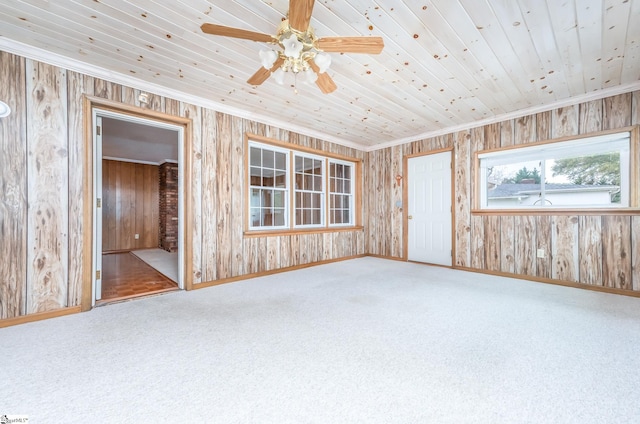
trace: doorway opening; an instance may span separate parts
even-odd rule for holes
[[[163,292],[190,288],[189,268],[186,251],[191,239],[187,230],[190,226],[187,201],[189,191],[185,176],[189,174],[189,140],[190,120],[133,107],[116,105],[96,99],[88,99],[87,136],[92,141],[87,163],[92,195],[84,212],[91,208],[90,268],[92,272],[91,283],[83,288],[83,309],[87,310],[96,305]]]

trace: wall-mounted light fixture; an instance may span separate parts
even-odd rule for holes
[[[9,116],[11,112],[11,107],[10,109],[9,105],[2,101],[0,101],[0,118],[3,118]]]

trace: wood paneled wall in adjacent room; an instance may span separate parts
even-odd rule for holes
[[[191,162],[191,173],[184,178],[191,185],[192,241],[190,248],[193,285],[299,265],[365,254],[364,230],[270,236],[245,237],[243,233],[244,213],[244,136],[247,132],[358,159],[364,159],[364,152],[172,99],[150,94],[148,104],[138,102],[139,90],[0,51],[0,94],[14,112],[0,121],[0,225],[0,257],[13,259],[0,261],[0,319],[14,318],[37,312],[49,312],[80,305],[84,282],[81,276],[91,264],[84,262],[84,234],[92,229],[83,227],[83,193],[91,188],[85,187],[84,168],[89,140],[84,140],[83,115],[83,95],[102,98],[128,105],[192,119],[192,151],[186,152]],[[127,235],[135,233],[136,221],[129,217],[129,223],[121,225]]]
[[[155,248],[159,246],[159,174],[157,165],[142,164],[110,160],[103,160],[102,201],[103,223],[102,250],[107,251]],[[138,239],[134,239],[136,234],[140,235]]]
[[[373,254],[402,258],[402,230],[401,211],[394,204],[400,197],[392,175],[402,171],[396,158],[419,152],[427,152],[453,146],[455,154],[455,193],[453,205],[455,210],[455,256],[452,264],[457,267],[538,279],[640,292],[640,216],[627,214],[597,216],[580,214],[551,216],[545,215],[476,215],[472,213],[474,186],[472,162],[474,151],[529,143],[559,137],[590,133],[640,124],[640,90],[531,115],[443,136],[392,147],[368,153],[365,167],[367,171],[365,192],[375,194],[367,204],[367,252]],[[535,251],[540,248],[547,252],[546,258],[537,258]]]

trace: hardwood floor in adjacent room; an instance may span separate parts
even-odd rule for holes
[[[125,253],[115,253],[103,255],[102,262],[102,270],[103,274],[102,285],[102,299],[96,304],[102,304],[120,300],[168,291],[178,290],[177,283],[169,279],[141,260],[131,253],[127,252]]]

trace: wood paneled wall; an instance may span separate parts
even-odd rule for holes
[[[154,248],[159,246],[159,169],[158,165],[152,165],[109,160],[103,160],[102,176],[102,208],[103,216],[102,247],[103,251],[140,249],[145,248]],[[139,239],[135,239],[135,234],[139,234]]]
[[[485,271],[510,274],[544,280],[553,280],[640,292],[640,216],[620,215],[593,216],[580,214],[552,216],[520,215],[475,215],[471,213],[473,190],[472,159],[474,152],[485,149],[522,144],[563,136],[583,134],[640,124],[640,92],[632,92],[459,132],[367,153],[365,167],[367,171],[365,192],[374,193],[367,204],[366,248],[368,253],[400,258],[404,256],[402,234],[402,211],[394,204],[402,198],[393,176],[403,171],[400,158],[406,155],[430,151],[453,146],[455,154],[455,194],[454,198],[455,220],[455,266]],[[546,258],[536,258],[536,251],[539,247],[547,252]]]
[[[193,120],[191,174],[186,177],[192,189],[191,205],[193,225],[192,252],[193,284],[367,253],[403,258],[403,212],[395,203],[402,200],[402,187],[396,184],[395,175],[402,174],[403,156],[453,147],[455,155],[455,266],[640,291],[640,216],[472,216],[472,184],[471,156],[479,149],[525,143],[557,136],[585,133],[640,123],[640,92],[635,92],[367,153],[223,113],[151,94],[146,105],[138,103],[139,90],[66,70],[0,51],[0,94],[14,112],[0,121],[0,320],[80,305],[82,293],[83,257],[83,234],[92,228],[83,228],[82,216],[85,185],[83,177],[87,145],[84,139],[82,95],[88,95],[189,118]],[[247,132],[363,160],[363,221],[366,233],[360,230],[327,233],[250,237],[243,235],[244,136]],[[551,253],[546,259],[536,259],[534,250],[542,245]]]
[[[244,198],[244,133],[248,132],[363,160],[363,152],[179,101],[151,94],[147,104],[139,104],[139,90],[63,69],[0,51],[0,96],[12,106],[13,114],[0,121],[0,242],[0,319],[17,317],[37,312],[46,312],[80,305],[82,294],[84,264],[83,259],[83,233],[92,229],[83,227],[82,216],[85,185],[83,177],[87,147],[83,132],[83,94],[192,119],[193,125],[191,160],[193,172],[185,177],[191,185],[192,241],[191,249],[194,287],[204,282],[356,255],[365,254],[364,230],[329,233],[252,237],[243,236]]]

